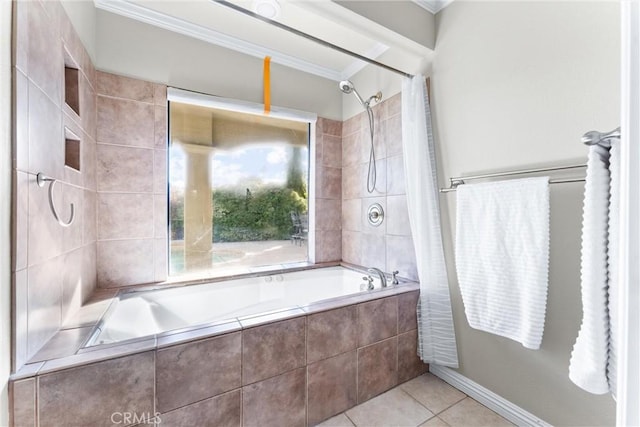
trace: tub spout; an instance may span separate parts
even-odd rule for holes
[[[386,277],[384,272],[381,270],[377,268],[373,267],[366,269],[370,273],[376,273],[379,277],[381,282],[381,286],[382,288],[387,287]]]

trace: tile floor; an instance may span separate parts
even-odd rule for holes
[[[330,419],[318,425],[318,427],[372,427],[376,426],[385,427],[402,427],[479,426],[513,426],[510,422],[453,387],[431,374],[426,373],[391,390]]]

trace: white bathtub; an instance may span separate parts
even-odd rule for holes
[[[311,303],[361,292],[364,283],[363,273],[342,267],[329,267],[295,272],[231,280],[222,282],[122,293],[112,305],[85,346],[106,344],[158,334],[164,332],[220,321],[245,317],[290,308],[304,306]],[[380,289],[380,280],[374,275],[374,287]]]

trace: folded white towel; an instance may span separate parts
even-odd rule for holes
[[[549,196],[548,177],[540,177],[460,186],[457,190],[456,266],[467,319],[471,327],[515,340],[527,348],[538,349],[541,344],[544,326],[548,283],[549,236]]]
[[[601,146],[590,146],[587,166],[583,214],[581,270],[581,285],[583,312],[583,318],[579,333],[571,355],[569,371],[569,377],[577,385],[585,390],[595,394],[603,394],[609,391],[607,377],[609,320],[607,310],[607,253],[610,176],[608,168],[609,151]]]

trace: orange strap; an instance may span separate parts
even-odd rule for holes
[[[270,112],[271,102],[270,74],[270,65],[271,57],[267,55],[264,59],[263,79],[264,95],[264,111],[266,115]]]

